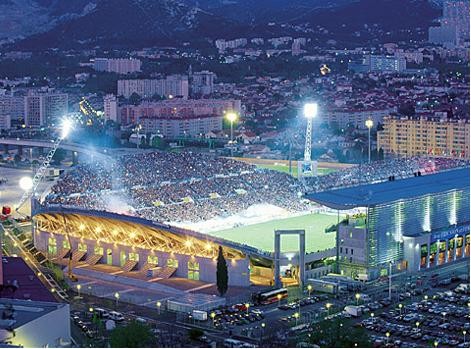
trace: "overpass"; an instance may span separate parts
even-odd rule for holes
[[[81,153],[96,157],[97,159],[104,160],[109,160],[108,150],[106,148],[94,147],[76,143],[68,143],[62,142],[59,147],[64,150],[73,152],[73,154],[77,153]],[[21,139],[19,138],[14,139],[8,138],[0,138],[0,144],[1,144],[7,147],[12,146],[18,147],[21,152],[23,147],[32,148],[32,147],[43,148],[54,148],[55,140],[50,141],[44,140]]]

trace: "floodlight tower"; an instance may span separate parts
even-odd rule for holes
[[[304,105],[304,116],[307,120],[306,138],[305,142],[304,159],[305,162],[310,162],[311,160],[312,137],[312,122],[313,118],[315,118],[317,114],[318,107],[317,103],[308,103]]]
[[[39,184],[44,177],[52,159],[59,146],[64,139],[68,136],[74,125],[74,121],[69,118],[65,118],[62,122],[61,129],[61,133],[59,137],[55,140],[53,148],[49,152],[30,183],[25,180],[20,185],[24,191],[19,203],[16,208],[16,212],[19,213],[19,210],[24,204],[30,196],[34,195]]]

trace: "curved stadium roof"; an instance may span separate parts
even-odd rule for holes
[[[305,197],[310,200],[334,209],[343,210],[351,209],[357,207],[363,207],[380,205],[399,200],[406,200],[426,195],[439,193],[457,189],[469,189],[470,183],[470,169],[468,167],[459,169],[446,171],[435,174],[409,178],[395,181],[391,181],[374,184],[370,184],[347,188],[308,194]]]

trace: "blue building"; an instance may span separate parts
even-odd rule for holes
[[[324,192],[309,194],[308,198],[333,209],[342,210],[357,209],[359,213],[347,218],[339,224],[337,238],[337,257],[340,273],[351,277],[369,280],[388,274],[389,263],[392,263],[395,271],[416,271],[452,262],[460,258],[469,257],[470,242],[469,167],[436,174]]]

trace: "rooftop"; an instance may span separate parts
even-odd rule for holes
[[[463,168],[459,169],[446,171],[440,173],[394,181],[382,182],[382,183],[363,185],[342,189],[307,194],[305,198],[331,208],[340,210],[358,207],[373,206],[401,200],[405,200],[423,196],[429,194],[434,194],[449,191],[455,189],[469,189],[470,177],[470,168]]]
[[[50,302],[56,302],[56,300],[49,290],[38,278],[22,258],[18,257],[2,257],[3,271],[3,288],[0,292],[0,298],[9,298]]]
[[[0,320],[0,329],[4,329],[8,328],[15,329],[24,325],[47,314],[63,307],[68,306],[68,304],[63,303],[59,303],[36,301],[32,302],[28,300],[24,300],[0,298],[0,312],[6,316],[8,317]],[[14,310],[13,315],[7,316],[7,314],[12,314],[10,310]]]

